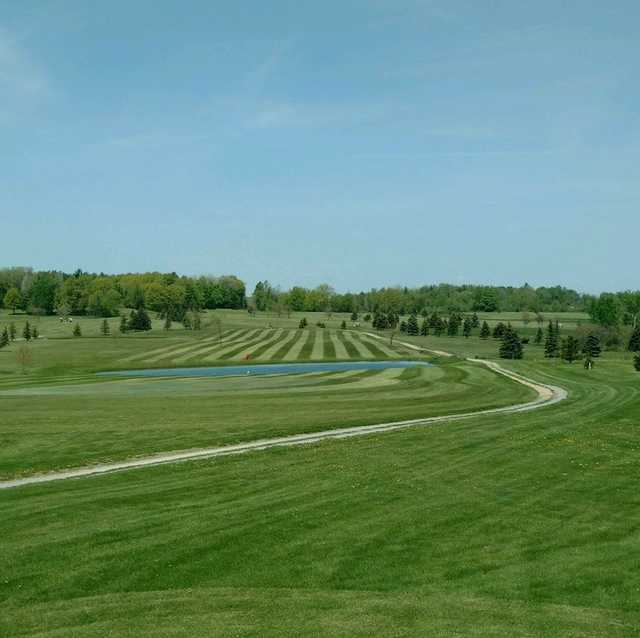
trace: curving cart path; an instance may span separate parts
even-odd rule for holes
[[[503,368],[496,362],[472,359],[467,361],[486,366],[495,372],[535,390],[538,395],[533,401],[504,407],[459,414],[447,415],[418,419],[328,430],[312,433],[257,440],[239,444],[166,453],[112,463],[100,464],[8,480],[0,481],[0,490],[67,479],[86,477],[127,470],[183,461],[212,458],[284,446],[291,446],[314,443],[327,439],[340,439],[392,431],[412,427],[447,421],[462,420],[482,415],[524,412],[555,404],[567,398],[567,392],[563,388],[538,382]],[[442,356],[454,356],[447,352],[430,350],[403,341],[395,341],[399,345],[414,350],[430,352]],[[364,333],[371,337],[382,339],[378,334]]]

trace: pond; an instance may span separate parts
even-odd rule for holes
[[[105,376],[145,377],[218,377],[250,375],[299,374],[308,373],[390,369],[431,366],[432,364],[420,361],[360,361],[338,362],[292,363],[253,365],[241,365],[210,367],[172,368],[146,369],[103,372],[98,374]]]

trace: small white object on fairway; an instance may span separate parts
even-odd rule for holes
[[[540,383],[505,369],[495,362],[469,359],[471,362],[485,365],[495,372],[533,389],[538,393],[537,398],[527,403],[461,414],[433,417],[365,426],[358,426],[254,441],[235,445],[161,454],[138,459],[114,463],[103,464],[9,480],[0,481],[0,489],[6,489],[73,478],[87,477],[114,472],[175,462],[211,458],[267,449],[275,447],[290,446],[319,442],[326,439],[338,439],[386,432],[411,427],[441,422],[467,419],[483,415],[517,413],[536,409],[557,403],[567,398],[567,392],[562,388]],[[412,344],[399,342],[400,345],[418,348]]]

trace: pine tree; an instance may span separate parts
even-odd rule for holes
[[[74,337],[78,337],[82,336],[81,328],[79,323],[76,323],[73,330],[73,335]]]
[[[472,321],[471,319],[467,317],[464,321],[463,326],[463,336],[467,338],[471,335],[472,327]]]
[[[8,329],[5,327],[0,336],[0,349],[7,346],[8,345],[10,340],[9,336]]]
[[[450,336],[457,336],[459,331],[461,321],[459,314],[453,313],[449,318],[447,330],[447,334]]]
[[[407,324],[407,335],[417,336],[419,333],[419,328],[417,316],[415,313],[412,313],[409,318]]]
[[[493,338],[499,339],[503,338],[507,328],[503,322],[499,322],[494,328],[493,333]]]
[[[505,327],[503,334],[502,341],[499,350],[499,357],[506,359],[522,359],[523,355],[523,350],[521,341],[515,330],[509,325]]]
[[[171,315],[167,314],[164,321],[163,328],[166,332],[170,330],[172,325],[172,321],[170,316]]]
[[[549,322],[547,330],[547,335],[545,341],[544,350],[545,348],[544,355],[547,358],[553,358],[557,356],[558,352],[558,335],[555,328],[553,323]]]
[[[634,352],[640,352],[640,326],[636,326],[630,337],[628,346],[628,350]]]
[[[120,333],[125,334],[128,330],[128,324],[127,319],[125,315],[121,315],[120,320],[119,329]]]
[[[439,315],[435,312],[434,312],[430,315],[429,320],[429,327],[435,332],[440,322],[440,320]]]
[[[31,328],[28,320],[26,322],[22,333],[24,338],[27,342],[31,340],[32,336]]]
[[[588,335],[583,346],[582,351],[583,353],[593,359],[600,357],[601,353],[601,346],[599,337],[595,334],[592,333]]]
[[[491,331],[487,322],[485,321],[484,320],[480,331],[480,338],[483,339],[487,339],[491,335]]]
[[[11,341],[15,341],[17,330],[16,332],[16,327],[14,323],[12,321],[9,325],[9,333],[10,339]]]
[[[351,315],[351,321],[358,321],[358,317],[359,317],[357,312],[353,311]]]
[[[39,335],[39,332],[37,327],[35,326],[33,326],[31,331],[33,340],[37,340]]]
[[[538,345],[542,344],[543,338],[544,340],[544,335],[543,331],[541,327],[538,327],[534,341],[535,344]]]
[[[345,319],[341,323],[340,327],[343,331],[344,330],[347,328]]]
[[[422,321],[420,329],[420,335],[423,336],[428,336],[429,334],[429,324],[427,319],[426,318]]]
[[[307,319],[304,317],[300,320],[299,325],[299,329],[303,329],[307,327],[308,323]]]
[[[107,319],[103,319],[101,326],[101,332],[104,336],[108,336],[110,333],[110,328],[109,323]]]
[[[402,320],[400,324],[399,328],[401,332],[406,333],[407,331],[407,322],[403,320]]]
[[[145,309],[142,307],[137,310],[132,310],[127,325],[128,329],[136,331],[146,331],[151,330],[151,321],[149,316]]]
[[[640,352],[636,354],[634,358],[634,367],[636,371],[640,372]]]
[[[471,318],[471,325],[474,329],[479,327],[480,325],[479,318],[476,312],[474,312]]]
[[[579,358],[579,343],[578,339],[571,335],[570,335],[562,340],[561,347],[561,359],[569,363],[572,363]]]
[[[446,328],[444,320],[443,320],[438,317],[433,329],[434,331],[435,336],[440,337],[445,330]]]

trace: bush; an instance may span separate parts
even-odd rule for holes
[[[324,328],[326,327],[324,322],[317,322],[316,325],[319,328]]]

